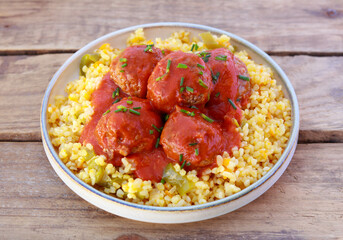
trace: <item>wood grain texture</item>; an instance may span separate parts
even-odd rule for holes
[[[276,184],[257,200],[234,212],[213,219],[195,223],[168,225],[164,225],[143,223],[122,218],[103,211],[84,201],[71,191],[55,174],[46,157],[41,143],[11,143],[1,142],[0,147],[0,176],[7,181],[0,181],[0,235],[2,239],[94,239],[94,235],[98,239],[339,239],[343,237],[342,221],[343,217],[343,166],[340,161],[343,153],[343,144],[299,144],[296,153],[287,170]]]
[[[343,78],[341,72],[343,68],[343,57],[313,57],[307,56],[277,57],[272,57],[279,63],[289,77],[294,86],[299,100],[301,120],[300,131],[300,142],[343,142]],[[41,139],[39,127],[39,117],[40,107],[44,92],[49,81],[55,72],[71,54],[46,54],[48,55],[30,56],[0,56],[0,117],[0,140],[37,141]]]
[[[33,140],[41,140],[39,125],[41,101],[48,84],[53,75],[63,63],[71,54],[58,54],[56,55],[24,56],[12,56],[0,57],[0,81],[1,85],[0,90],[0,140],[18,140],[22,141]]]
[[[84,1],[70,0],[51,1],[35,0],[27,1],[17,0],[9,1],[1,0],[0,23],[0,51],[4,53],[61,51],[74,51],[89,42],[107,33],[129,26],[147,23],[172,21],[187,22],[207,25],[232,32],[254,43],[265,51],[283,53],[291,53],[295,52],[321,54],[343,54],[343,2],[336,0],[314,0],[310,2],[305,0],[290,0],[272,1],[268,0],[252,1],[242,1],[238,0],[230,1],[163,0],[153,1],[123,1],[117,0],[108,2],[104,0],[96,1],[88,0]]]

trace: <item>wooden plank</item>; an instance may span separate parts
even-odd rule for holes
[[[0,139],[5,140],[19,140],[23,141],[30,140],[41,140],[39,124],[41,102],[48,83],[57,69],[66,61],[70,54],[57,54],[55,55],[25,56],[12,56],[0,57],[0,80],[1,84],[0,93],[0,116],[2,116],[0,120]]]
[[[343,78],[340,70],[343,68],[343,57],[316,57],[304,56],[278,57],[273,57],[286,72],[294,86],[299,100],[301,120],[300,137],[300,142],[343,142]],[[0,116],[4,116],[0,119],[0,140],[38,141],[41,139],[39,125],[39,116],[41,101],[49,80],[70,54],[46,54],[48,55],[28,56],[0,56],[0,79],[1,83],[0,94]]]
[[[46,157],[41,143],[27,143],[1,142],[0,147],[0,177],[6,181],[0,181],[0,234],[2,239],[64,239],[68,238],[87,239],[95,238],[109,239],[247,239],[338,239],[343,237],[342,221],[343,217],[343,166],[340,161],[343,153],[343,144],[299,144],[295,155],[287,170],[276,184],[258,199],[237,211],[210,220],[194,223],[172,225],[148,224],[122,218],[103,211],[84,201],[71,191],[55,174]]]
[[[300,136],[299,140],[302,142],[343,142],[343,77],[340,73],[343,68],[343,57],[322,57],[300,56],[293,57],[273,57],[276,61],[286,73],[295,89],[299,103],[300,113]]]
[[[87,0],[83,1],[72,0],[48,1],[37,0],[33,1],[13,0],[15,1],[2,1],[0,17],[1,21],[0,28],[1,32],[0,45],[1,52],[8,53],[35,51],[41,52],[52,51],[75,51],[91,41],[107,33],[126,27],[134,25],[154,22],[171,21],[187,22],[207,25],[225,30],[236,34],[252,42],[266,51],[282,53],[292,53],[296,52],[320,54],[343,54],[343,2],[335,0],[313,0],[310,5],[307,0],[292,0],[272,1],[268,0],[254,1],[198,1],[194,0],[156,1],[123,1],[117,0],[109,2],[104,0],[96,1]]]

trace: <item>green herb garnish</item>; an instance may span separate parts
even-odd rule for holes
[[[146,47],[144,51],[145,52],[150,51],[148,52],[152,52],[152,46],[153,48],[154,44],[149,44],[151,45],[146,45]]]
[[[211,123],[215,121],[204,114],[202,113],[200,114],[203,119]]]
[[[186,69],[189,67],[185,64],[179,63],[177,66],[177,68],[181,68]]]
[[[142,108],[140,107],[133,107],[134,110],[138,110]]]
[[[194,42],[194,45],[193,43],[190,51],[193,51],[193,48],[196,52],[197,51],[199,47],[196,42],[195,44]]]
[[[235,111],[237,109],[236,105],[234,103],[231,99],[228,99],[229,103],[231,104]]]
[[[112,104],[118,103],[122,98],[117,98]]]
[[[167,75],[167,73],[166,73],[161,76],[155,79],[157,80],[154,81],[159,81]]]
[[[158,148],[160,139],[160,137],[158,137],[155,145],[155,148]]]
[[[197,64],[197,66],[203,69],[205,69],[205,66],[201,65],[202,64]]]
[[[194,92],[193,88],[187,86],[186,89],[188,91],[192,93]]]
[[[133,104],[133,101],[129,100],[127,100],[127,104],[131,104],[129,105]]]
[[[122,105],[118,105],[120,106],[117,106],[117,109],[115,112],[117,112],[123,111],[121,112],[126,112],[127,110],[128,109],[124,106]],[[121,111],[119,111],[118,110],[119,110]]]
[[[105,115],[109,113],[110,111],[111,110],[107,110],[103,115]]]
[[[125,63],[120,66],[123,68],[127,66],[127,63]]]
[[[183,86],[184,81],[184,77],[181,77],[180,87],[181,86]]]
[[[197,142],[193,142],[195,143],[190,143],[189,146],[194,146],[198,144]]]
[[[183,154],[180,154],[179,157],[179,162],[182,162],[183,158]]]
[[[161,132],[161,130],[153,124],[152,123],[152,127],[159,132]]]
[[[199,85],[205,88],[209,88],[208,87],[200,78],[198,82],[199,84]]]
[[[119,96],[119,90],[120,90],[118,86],[116,89],[112,94],[112,98],[116,98],[114,97]]]
[[[212,70],[211,68],[212,83],[213,81],[214,84],[218,81],[220,73],[218,71],[215,75]]]
[[[171,63],[171,61],[172,60],[168,59],[167,68],[166,69],[166,73],[168,73],[170,69]]]
[[[227,56],[225,55],[219,55],[215,57],[216,60],[225,61],[227,60]]]
[[[238,75],[238,78],[243,80],[246,81],[250,81],[250,78],[242,75]]]
[[[186,161],[187,160],[184,160],[181,166],[181,169],[183,169],[185,165]]]
[[[186,113],[188,116],[192,116],[192,117],[196,115],[194,114],[196,113],[188,111],[184,109],[180,109],[180,112]]]
[[[149,130],[149,134],[151,135],[155,132],[153,130]]]
[[[198,156],[199,154],[199,149],[197,147],[195,150],[195,155]]]
[[[125,58],[120,58],[119,61],[122,62],[127,62],[127,59]]]
[[[207,52],[200,52],[202,53],[198,54],[203,60],[205,63],[208,62],[209,58],[211,57],[211,53]]]

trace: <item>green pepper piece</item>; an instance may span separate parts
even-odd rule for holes
[[[177,187],[177,191],[178,191],[180,195],[184,195],[188,192],[193,188],[195,187],[195,184],[187,179],[185,176],[181,176],[178,172],[176,172],[172,164],[170,162],[165,168],[163,174],[163,179],[170,184]]]
[[[86,54],[81,58],[80,67],[80,75],[85,75],[83,71],[82,70],[83,66],[85,66],[89,67],[92,63],[94,63],[100,59],[100,54],[96,53],[94,54]]]
[[[87,148],[86,147],[87,155],[85,157],[86,162],[87,161],[94,157],[95,155],[95,154],[94,150],[90,150]]]
[[[100,183],[102,181],[104,174],[104,168],[100,166],[98,166],[96,175],[95,176],[95,181],[96,183]]]

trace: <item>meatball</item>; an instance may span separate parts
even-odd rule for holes
[[[210,101],[208,102],[207,107],[210,115],[217,120],[222,120],[227,112],[232,108],[236,108],[236,101],[238,97],[238,73],[235,65],[234,56],[228,49],[222,48],[217,48],[219,49],[212,50],[208,52],[208,60],[206,64],[210,68],[212,72],[212,76],[215,83],[214,89],[211,95]]]
[[[242,107],[245,108],[248,102],[251,92],[250,76],[249,74],[246,66],[238,57],[234,56],[234,61],[237,72],[240,75],[248,78],[250,80],[238,78],[238,85],[239,83],[238,92],[238,99],[240,100],[239,102]]]
[[[119,87],[115,84],[111,78],[109,73],[105,74],[97,88],[91,95],[91,103],[93,107],[94,111],[91,119],[85,126],[78,141],[84,145],[88,143],[92,144],[93,147],[96,154],[100,155],[105,154],[102,149],[98,144],[97,140],[95,136],[95,129],[98,122],[106,110],[110,108],[114,101],[118,101],[122,98],[128,96],[121,91]]]
[[[203,105],[209,100],[209,97],[213,89],[213,84],[211,80],[211,72],[200,57],[194,54],[178,51],[170,54],[163,58],[156,66],[148,81],[148,89],[147,98],[151,100],[152,104],[161,111],[169,113],[173,111],[176,105],[182,106]]]
[[[124,98],[120,101],[112,106],[101,118],[96,126],[95,133],[98,143],[105,153],[111,158],[116,154],[126,156],[131,153],[136,153],[153,149],[156,143],[159,133],[155,128],[160,129],[162,125],[161,117],[154,110],[147,99],[131,98]]]
[[[195,109],[176,107],[176,110],[170,115],[168,120],[165,125],[161,135],[161,144],[168,157],[175,160],[181,159],[187,161],[186,166],[190,164],[189,168],[192,169],[211,165],[215,160],[216,155],[222,154],[226,147],[226,141],[223,135],[219,124],[215,122],[199,111]]]
[[[111,76],[116,84],[126,93],[129,95],[144,98],[146,97],[148,79],[156,65],[163,57],[161,50],[150,45],[140,45],[138,46],[132,46],[125,49],[118,57],[114,59],[110,67]]]

